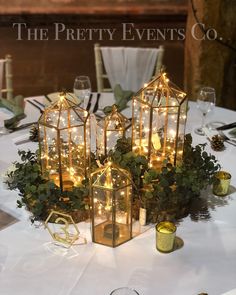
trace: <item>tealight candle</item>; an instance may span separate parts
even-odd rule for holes
[[[176,232],[176,227],[172,222],[166,221],[162,221],[164,222],[160,222],[156,227],[156,247],[158,251],[166,253],[173,251],[175,238]]]
[[[104,227],[104,237],[108,238],[106,239],[112,239],[113,237],[113,233],[114,235],[114,239],[117,239],[119,236],[119,227],[116,225],[110,224],[106,224]],[[114,233],[113,230],[113,229],[115,229]]]

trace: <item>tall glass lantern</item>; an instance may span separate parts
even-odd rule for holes
[[[98,120],[97,127],[97,154],[100,155],[104,155],[106,156],[110,150],[112,150],[115,146],[119,138],[125,137],[128,135],[129,127],[131,127],[131,121],[119,112],[116,105],[114,105],[113,104],[111,113],[99,121]]]
[[[45,109],[38,122],[39,128],[41,166],[43,175],[54,181],[54,183],[63,190],[71,190],[73,186],[78,186],[88,173],[90,158],[90,122],[88,112],[77,105],[68,98],[66,93],[60,93],[58,101],[57,101]]]
[[[149,165],[155,169],[161,169],[162,163],[164,159],[169,158],[170,162],[174,165],[178,164],[182,159],[184,140],[186,119],[187,107],[187,103],[186,94],[176,86],[170,82],[165,73],[163,73],[149,83],[137,93],[133,96],[132,117],[133,121],[132,128],[132,148],[135,153],[147,156],[149,160]]]
[[[92,185],[92,234],[93,242],[113,247],[115,247],[131,239],[132,237],[132,181],[129,172],[121,168],[110,162],[108,162],[104,167],[100,168],[91,175]]]

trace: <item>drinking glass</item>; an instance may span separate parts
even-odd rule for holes
[[[126,287],[121,287],[123,288],[118,288],[114,290],[109,294],[111,295],[139,295],[139,294],[136,290]]]
[[[215,105],[216,99],[215,91],[214,88],[209,87],[205,87],[201,89],[197,100],[197,107],[200,111],[202,114],[202,122],[201,126],[195,129],[195,133],[199,135],[205,135],[204,129],[205,127],[205,119],[207,114],[211,111],[212,111]]]
[[[91,92],[91,84],[90,80],[88,76],[78,76],[75,78],[73,91],[75,95],[78,99],[83,101],[84,109],[86,109]]]

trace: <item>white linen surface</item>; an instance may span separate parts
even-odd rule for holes
[[[0,187],[0,208],[18,218],[20,221],[0,231],[0,295],[78,295],[109,295],[113,289],[124,286],[135,288],[142,295],[154,295],[158,294],[167,295],[194,295],[203,292],[214,295],[235,295],[236,251],[236,216],[236,190],[235,147],[228,145],[224,152],[213,152],[208,145],[207,150],[214,154],[220,162],[223,169],[232,174],[231,189],[231,195],[221,198],[209,194],[205,196],[209,205],[211,215],[211,219],[207,221],[203,220],[196,222],[187,217],[178,225],[177,234],[184,242],[184,247],[169,254],[162,254],[155,249],[155,232],[153,228],[139,236],[115,249],[91,243],[90,223],[83,222],[78,224],[81,235],[87,237],[88,245],[74,246],[68,251],[64,251],[51,243],[51,238],[46,230],[42,227],[38,229],[30,225],[29,213],[22,209],[16,209],[17,192],[8,191]],[[15,140],[25,134],[26,130],[22,130],[15,133],[4,135],[0,140],[0,173],[3,173],[14,160],[19,160],[16,149],[37,149],[37,143],[29,143],[19,146],[14,145]],[[190,103],[190,108],[188,116],[187,132],[192,132],[194,144],[207,142],[205,137],[195,135],[193,129],[200,124],[200,116],[196,109],[196,104]],[[209,114],[208,121],[220,119],[230,124],[235,118],[235,112],[216,107],[213,114]],[[25,109],[28,116],[21,123],[34,121],[40,116],[39,111],[27,103]],[[109,93],[101,95],[100,108],[111,103],[112,97]],[[129,107],[123,112],[127,117],[131,117],[131,111]],[[35,98],[43,102],[43,97]],[[92,109],[95,102],[95,98],[92,102]],[[91,138],[94,142],[94,134]]]
[[[5,60],[4,59],[0,59],[0,99],[2,96],[2,92],[1,92],[3,84],[3,79],[4,65]]]
[[[101,47],[101,50],[104,64],[108,77],[110,83],[113,90],[116,84],[120,84],[123,90],[131,90],[135,92],[139,90],[143,85],[151,79],[156,63],[157,56],[159,49],[153,48],[143,48],[121,47]]]
[[[226,293],[222,294],[223,295],[236,295],[236,288],[232,290],[231,290]]]

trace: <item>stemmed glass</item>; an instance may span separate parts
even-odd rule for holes
[[[109,294],[112,295],[139,295],[139,294],[136,290],[126,287],[121,287],[123,288],[119,288],[114,290]]]
[[[91,84],[90,80],[88,76],[77,76],[75,79],[74,84],[73,91],[76,97],[84,102],[84,109],[86,109],[91,92]]]
[[[195,133],[199,135],[205,135],[204,129],[205,127],[205,119],[207,114],[211,111],[212,111],[215,105],[216,99],[215,91],[214,88],[208,87],[203,87],[200,91],[197,101],[197,108],[199,109],[203,116],[202,117],[202,122],[201,127],[199,127],[195,129]]]

